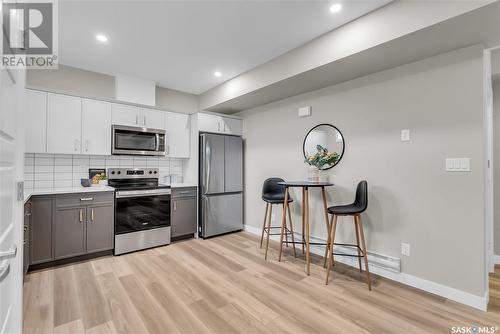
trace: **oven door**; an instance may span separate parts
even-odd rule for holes
[[[149,129],[136,127],[113,125],[112,128],[112,154],[118,155],[119,154],[146,155],[165,155],[165,131],[156,129]]]
[[[170,227],[170,204],[171,200],[170,189],[166,190],[155,190],[133,191],[119,191],[116,193],[115,208],[115,235],[166,227]]]

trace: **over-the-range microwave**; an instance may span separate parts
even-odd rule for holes
[[[151,129],[147,128],[117,125],[112,125],[112,155],[134,155],[165,156],[166,154],[165,131],[160,129]]]

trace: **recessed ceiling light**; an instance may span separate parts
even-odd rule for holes
[[[223,74],[219,71],[215,71],[214,74],[215,77],[221,77],[222,75]]]
[[[99,34],[98,35],[97,33],[96,38],[99,42],[103,42],[103,43],[108,41],[108,39],[105,35]]]
[[[331,13],[336,13],[342,10],[342,4],[339,3],[335,3],[331,5],[329,9]]]

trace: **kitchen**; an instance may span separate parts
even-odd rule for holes
[[[500,3],[495,0],[482,2],[374,0],[366,1],[132,1],[2,0],[3,62],[0,74],[0,334],[35,333],[349,333],[454,332],[461,328],[495,331],[500,325],[500,306],[496,282],[500,268],[494,249],[493,153],[493,123],[499,108],[490,106],[499,79]],[[45,59],[45,64],[16,67],[6,59]]]

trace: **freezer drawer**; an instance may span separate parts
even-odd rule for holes
[[[204,238],[213,236],[229,232],[236,231],[243,229],[242,212],[242,208],[243,202],[242,193],[236,193],[234,194],[227,194],[207,196],[202,196],[201,201],[201,236]]]

